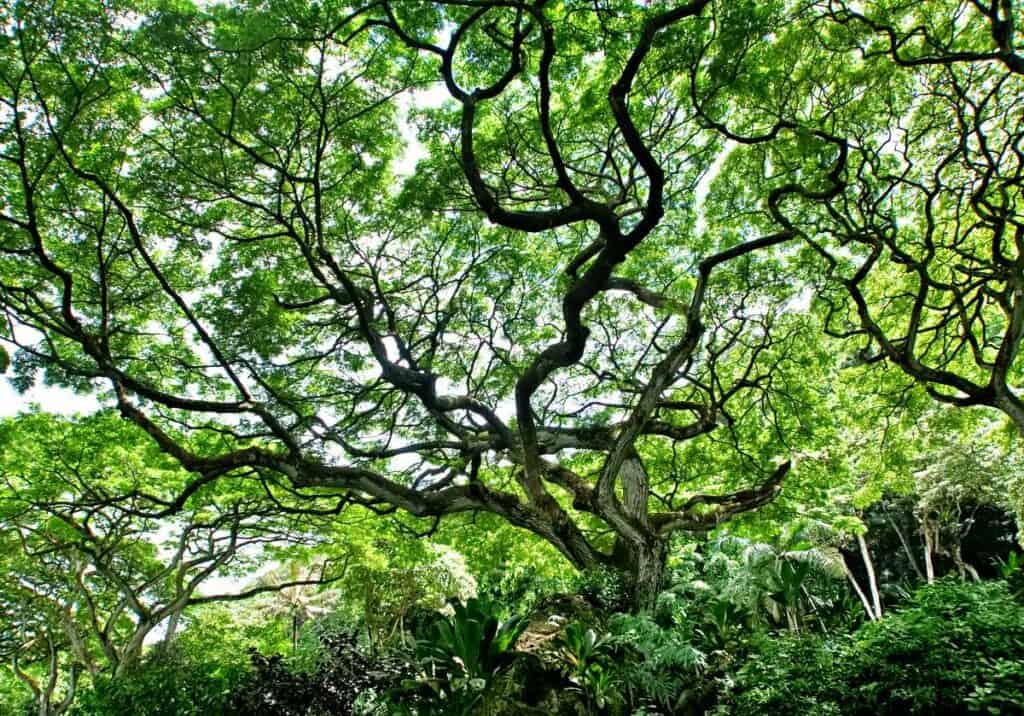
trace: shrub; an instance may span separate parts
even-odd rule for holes
[[[606,612],[620,612],[629,610],[630,592],[624,575],[620,570],[606,567],[599,567],[581,572],[577,575],[574,590],[595,606]]]
[[[464,604],[456,600],[452,601],[453,614],[450,618],[438,620],[433,624],[428,637],[417,642],[417,652],[422,670],[418,678],[407,683],[403,692],[392,695],[400,702],[398,712],[423,714],[436,713],[451,715],[472,713],[476,707],[485,701],[491,687],[516,658],[515,644],[529,622],[519,615],[503,621],[498,619],[498,607],[485,600],[471,598]]]
[[[673,713],[687,686],[696,682],[706,663],[705,654],[693,645],[693,634],[687,623],[663,625],[648,615],[615,614],[609,621],[608,641],[613,650],[615,667],[614,676],[622,683],[632,708],[657,707]]]
[[[72,713],[87,716],[204,716],[215,713],[224,713],[227,699],[234,687],[245,679],[248,669],[243,660],[226,660],[223,654],[213,657],[204,654],[196,644],[183,640],[169,647],[161,646],[150,651],[140,663],[116,679],[105,676],[96,677],[90,688],[80,691]]]
[[[311,646],[307,641],[295,660],[279,655],[266,656],[251,648],[252,675],[234,690],[226,712],[246,716],[354,716],[372,711],[371,702],[412,674],[411,664],[400,655],[377,654],[372,659],[360,646],[357,638],[348,628],[328,623],[312,625],[310,632]]]
[[[723,701],[721,712],[736,714],[848,714],[854,716],[898,714],[956,715],[971,711],[1004,714],[1024,713],[1024,606],[1014,600],[1005,582],[966,584],[947,581],[920,589],[907,606],[851,634],[828,639],[813,635],[780,637],[756,642],[753,653],[732,680],[723,682],[731,691]]]

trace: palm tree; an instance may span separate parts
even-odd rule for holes
[[[286,562],[260,576],[251,587],[256,588],[269,587],[273,589],[260,607],[267,616],[288,618],[292,651],[296,652],[299,636],[303,626],[311,619],[329,612],[341,596],[339,589],[326,587],[325,584],[336,581],[336,579],[327,580],[323,579],[327,565],[325,560],[321,559],[307,563],[297,560]]]

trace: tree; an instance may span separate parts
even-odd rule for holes
[[[330,570],[240,590],[209,593],[202,589],[212,579],[255,568],[260,562],[319,541],[277,514],[277,507],[223,482],[213,491],[208,487],[193,494],[171,520],[158,521],[145,511],[160,510],[160,495],[176,497],[184,481],[182,471],[149,445],[146,436],[114,414],[102,413],[77,423],[38,413],[0,421],[0,537],[2,573],[0,600],[5,626],[3,654],[17,676],[30,688],[41,714],[60,714],[72,704],[79,674],[120,679],[138,663],[145,643],[162,625],[168,642],[184,612],[197,605],[237,600],[303,585],[320,585],[334,577]],[[121,456],[120,464],[109,464],[112,450]]]
[[[823,241],[857,192],[875,191],[861,138],[881,131],[907,102],[879,115],[853,99],[874,77],[838,69],[852,52],[846,15],[787,3],[552,3],[515,0],[351,5],[276,2],[204,7],[157,2],[142,9],[86,1],[49,8],[21,2],[6,11],[3,56],[3,193],[0,284],[17,379],[25,386],[43,369],[48,379],[88,390],[106,389],[122,413],[195,476],[187,490],[245,468],[313,514],[346,504],[437,519],[457,513],[490,512],[543,538],[579,569],[611,564],[627,573],[638,606],[651,606],[661,584],[670,535],[681,530],[702,531],[774,499],[797,451],[825,440],[829,418],[813,381],[826,381],[832,365],[813,317],[794,310],[814,281],[825,287],[820,258],[837,256]],[[392,174],[403,128],[395,97],[439,78],[452,102],[414,115],[429,155],[404,182]]]

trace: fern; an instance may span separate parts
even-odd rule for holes
[[[610,619],[607,641],[617,655],[617,675],[627,692],[630,702],[638,707],[647,702],[670,709],[681,692],[703,672],[707,664],[706,655],[693,645],[692,631],[688,626],[680,625],[670,628],[664,628],[648,615],[617,614]]]

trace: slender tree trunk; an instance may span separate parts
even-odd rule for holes
[[[99,670],[69,614],[66,611],[62,616],[62,624],[63,630],[68,638],[68,642],[71,650],[75,658],[88,670],[91,675],[96,676]]]
[[[862,535],[858,535],[857,539],[865,566],[867,573],[874,608],[876,616],[880,619],[882,616],[882,610],[877,582],[872,560],[868,548],[866,541]]]
[[[927,579],[927,584],[933,584],[935,580],[935,573],[933,560],[934,542],[930,525],[926,518],[923,522],[923,528],[925,540],[925,550],[924,554]]]
[[[922,581],[926,581],[926,576],[921,570],[918,564],[911,548],[909,542],[903,532],[891,516],[887,516],[888,521],[894,530],[902,546],[911,566],[914,571]]]
[[[787,622],[787,627],[790,632],[797,635],[800,631],[800,621],[795,608],[788,606],[785,609],[785,614]]]
[[[129,641],[121,652],[118,659],[113,675],[115,679],[123,676],[130,668],[136,664],[141,656],[145,639],[155,625],[151,623],[145,622],[136,626],[136,630],[132,635]]]
[[[962,548],[959,543],[955,545],[951,555],[959,570],[962,580],[965,580],[966,574],[969,574],[974,582],[981,582],[980,576],[976,569],[964,560],[962,554]]]
[[[174,610],[169,617],[167,626],[163,641],[165,645],[170,646],[174,642],[181,613],[181,610]]]
[[[852,571],[849,567],[842,553],[840,551],[839,556],[842,567],[848,579],[860,600],[868,616],[869,620],[873,621],[877,620],[874,610],[871,603],[861,587]]]

